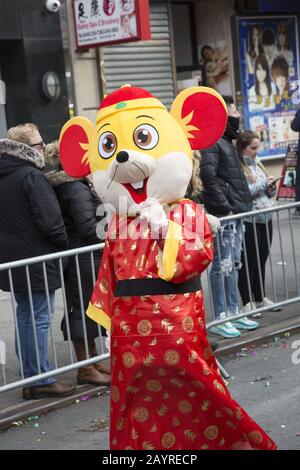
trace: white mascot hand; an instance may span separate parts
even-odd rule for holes
[[[111,337],[110,333],[107,329],[106,331],[107,337],[105,339],[105,345],[107,349],[109,352],[110,354],[111,350],[110,349]]]
[[[150,226],[152,230],[157,231],[162,228],[166,228],[169,222],[165,212],[162,205],[154,198],[149,198],[143,202],[139,205],[140,213],[140,218],[146,220]]]
[[[210,226],[210,229],[212,233],[212,234],[214,238],[220,228],[221,225],[219,219],[216,217],[210,214],[206,214],[206,217]]]

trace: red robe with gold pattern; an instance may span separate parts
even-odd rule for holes
[[[171,207],[169,229],[164,246],[150,237],[150,229],[146,225],[141,231],[143,236],[133,240],[138,232],[135,219],[116,217],[117,226],[111,229],[107,238],[98,278],[87,314],[106,328],[111,328],[111,352],[112,372],[110,441],[111,449],[195,450],[208,449],[222,450],[239,448],[242,443],[248,442],[256,449],[276,449],[276,444],[266,434],[231,397],[221,377],[207,338],[203,304],[203,295],[201,289],[192,292],[145,295],[115,296],[115,289],[120,281],[133,280],[163,279],[168,283],[179,286],[198,276],[207,268],[213,257],[213,245],[211,233],[203,210],[192,201],[183,200]],[[189,216],[182,219],[182,210]]]

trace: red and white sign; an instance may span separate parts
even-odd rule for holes
[[[86,48],[102,46],[117,43],[141,40],[151,39],[149,4],[149,0],[73,0],[76,38],[78,48]]]

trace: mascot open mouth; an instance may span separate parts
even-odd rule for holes
[[[147,198],[147,190],[146,192],[147,187],[147,183],[149,178],[148,177],[140,181],[132,183],[127,183],[122,185],[127,189],[127,190],[130,194],[134,202],[138,204],[146,200]]]

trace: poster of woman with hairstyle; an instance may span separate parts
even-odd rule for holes
[[[259,153],[259,157],[275,157],[285,155],[288,143],[296,137],[290,130],[290,124],[295,113],[295,103],[293,97],[297,91],[299,83],[299,57],[297,39],[297,18],[293,16],[261,16],[238,18],[238,27],[240,62],[241,87],[243,102],[244,127],[258,133],[261,137],[262,144]]]

